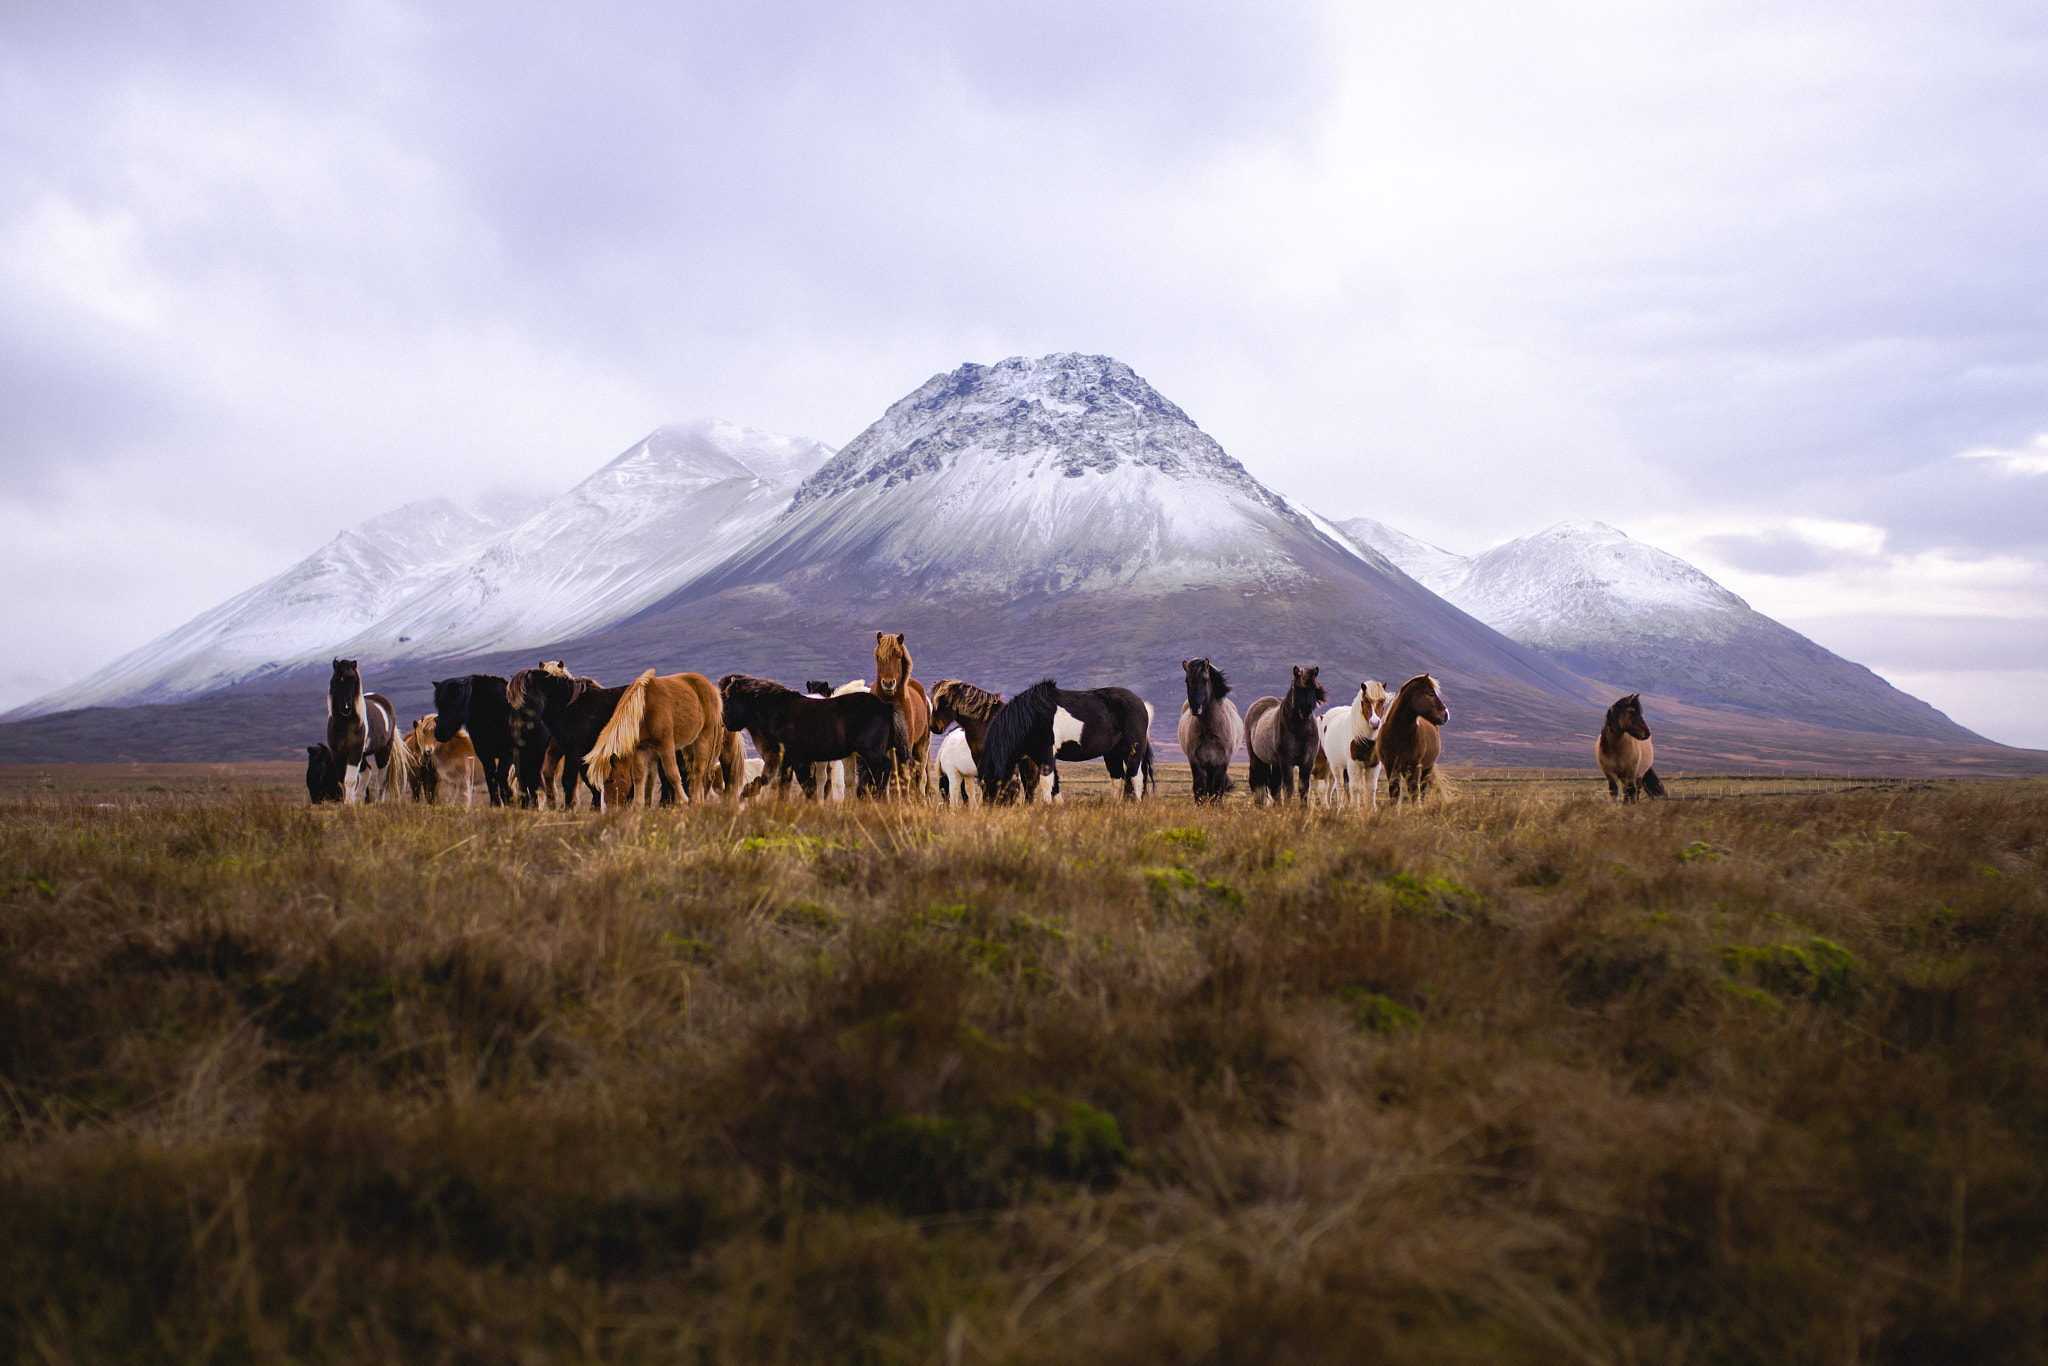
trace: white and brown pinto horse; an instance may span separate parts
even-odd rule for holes
[[[1330,709],[1318,720],[1323,762],[1316,766],[1316,777],[1328,780],[1324,798],[1332,805],[1362,805],[1368,808],[1376,807],[1379,769],[1374,741],[1393,698],[1378,680],[1364,680],[1350,706]]]
[[[1389,706],[1374,743],[1376,758],[1387,774],[1389,799],[1397,803],[1404,799],[1416,801],[1427,795],[1441,750],[1440,728],[1447,723],[1449,713],[1439,685],[1432,675],[1422,674],[1404,683]]]
[[[342,803],[346,804],[376,800],[384,793],[392,769],[401,782],[409,779],[408,752],[396,743],[398,735],[393,705],[382,694],[364,692],[357,660],[334,659],[327,702],[327,745],[342,782]]]
[[[1655,799],[1666,795],[1660,779],[1653,769],[1654,749],[1649,728],[1642,714],[1640,694],[1631,694],[1618,699],[1608,710],[1597,744],[1597,758],[1612,798],[1627,803],[1636,802],[1639,793]]]

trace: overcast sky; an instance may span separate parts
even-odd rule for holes
[[[1130,4],[423,4],[392,0],[164,4],[10,0],[0,6],[0,560],[6,579],[0,709],[79,676],[303,556],[344,526],[419,496],[559,491],[664,422],[711,415],[842,444],[933,372],[1021,353],[1100,351],[1126,360],[1268,483],[1335,517],[1369,515],[1464,553],[1566,518],[1597,518],[1686,557],[1772,614],[2002,741],[2048,745],[2048,10],[2036,3],[1550,3]]]

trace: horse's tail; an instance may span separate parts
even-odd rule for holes
[[[388,756],[387,763],[397,779],[409,783],[413,772],[413,758],[409,744],[403,743],[404,732],[399,731],[395,706],[381,693],[366,694],[366,703],[373,705],[386,722]],[[365,729],[366,753],[372,736],[367,723]]]
[[[1154,773],[1153,750],[1148,736],[1141,755],[1141,769],[1143,776],[1145,794],[1150,794],[1155,790],[1156,782]],[[1148,713],[1152,710],[1148,704]]]
[[[1641,787],[1647,796],[1653,798],[1664,798],[1667,794],[1661,780],[1653,768],[1644,771],[1640,781]]]
[[[619,698],[612,715],[588,752],[587,763],[601,779],[608,774],[611,761],[637,750],[641,742],[648,692],[657,674],[650,667],[630,684]]]

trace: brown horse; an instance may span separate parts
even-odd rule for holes
[[[1448,722],[1448,710],[1436,680],[1426,673],[1407,680],[1396,695],[1374,741],[1374,756],[1387,772],[1390,801],[1399,802],[1405,796],[1410,800],[1420,800],[1429,790],[1441,747],[1439,728]]]
[[[923,685],[912,677],[912,660],[907,650],[904,633],[888,634],[878,631],[874,657],[876,674],[870,690],[891,702],[903,717],[911,744],[909,770],[905,775],[914,790],[922,794],[928,789],[931,734],[932,727],[930,703]]]
[[[1649,728],[1642,714],[1640,693],[1621,697],[1608,709],[1596,748],[1598,763],[1606,779],[1611,798],[1631,804],[1637,800],[1639,791],[1652,799],[1666,796],[1660,779],[1651,766],[1654,761],[1654,749]]]
[[[436,713],[429,713],[417,719],[408,737],[414,753],[419,756],[421,769],[431,780],[422,784],[426,800],[438,805],[443,795],[453,800],[459,790],[464,808],[472,805],[476,780],[482,775],[481,765],[466,731],[459,731],[446,742],[435,738]],[[418,798],[423,793],[417,789],[414,794]]]
[[[659,677],[649,668],[627,687],[588,755],[589,769],[601,785],[608,776],[613,763],[636,751],[649,751],[661,774],[663,805],[682,795],[694,803],[708,799],[713,772],[725,745],[722,704],[717,688],[703,675],[689,672]]]

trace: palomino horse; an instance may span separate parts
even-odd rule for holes
[[[1245,718],[1250,785],[1261,800],[1278,801],[1294,797],[1298,778],[1301,802],[1309,803],[1311,773],[1320,748],[1316,706],[1328,697],[1318,678],[1319,666],[1293,666],[1290,688],[1285,699],[1266,695],[1253,703]]]
[[[1178,725],[1178,741],[1190,765],[1195,802],[1219,799],[1230,790],[1229,766],[1243,741],[1244,725],[1235,704],[1226,698],[1231,688],[1224,674],[1204,657],[1182,661],[1187,693]]]
[[[328,698],[327,746],[342,779],[344,804],[376,800],[386,788],[389,771],[395,768],[401,781],[408,779],[407,752],[397,745],[395,710],[389,700],[380,694],[364,692],[356,659],[334,659]]]
[[[1055,762],[1103,758],[1111,778],[1121,780],[1124,799],[1141,798],[1155,786],[1149,728],[1153,709],[1132,691],[1118,687],[1076,691],[1060,689],[1054,680],[1046,678],[1002,706],[989,725],[978,770],[985,800],[993,803],[1027,759],[1038,764],[1037,796],[1050,802],[1056,788]]]
[[[1653,767],[1654,749],[1650,732],[1641,710],[1640,694],[1630,694],[1619,699],[1609,707],[1596,747],[1598,763],[1607,781],[1610,797],[1628,803],[1636,802],[1639,791],[1652,799],[1667,795]]]
[[[651,667],[626,688],[609,720],[588,753],[587,764],[602,784],[613,761],[637,750],[650,750],[662,776],[662,804],[667,805],[684,793],[693,804],[709,798],[712,772],[725,745],[723,709],[718,689],[703,675],[691,672],[658,677]],[[687,768],[687,776],[679,766],[679,757]]]
[[[874,657],[876,674],[871,691],[895,704],[903,716],[911,743],[910,770],[904,775],[920,795],[928,789],[931,733],[930,703],[923,685],[912,677],[912,660],[907,650],[904,633],[888,634],[878,631]]]
[[[887,784],[909,758],[909,741],[900,710],[885,699],[866,692],[843,693],[827,698],[809,697],[769,680],[734,673],[718,681],[728,724],[747,733],[764,762],[759,786],[772,793],[788,771],[808,790],[816,786],[814,765],[855,757],[858,790],[862,794]]]
[[[1373,741],[1393,698],[1378,680],[1365,680],[1349,707],[1331,709],[1322,716],[1319,723],[1323,762],[1317,766],[1317,777],[1328,779],[1327,799],[1331,805],[1362,805],[1369,808],[1377,806],[1378,765]]]
[[[441,796],[448,796],[452,802],[459,792],[464,809],[472,807],[477,777],[482,767],[467,733],[460,731],[446,741],[436,739],[437,714],[429,713],[417,719],[409,738],[416,753],[420,756],[422,773],[433,775],[434,781],[426,790],[427,797],[437,806]]]
[[[460,732],[466,732],[484,774],[489,803],[493,806],[508,805],[513,799],[510,773],[515,756],[505,678],[492,675],[470,675],[432,682],[435,709],[434,736],[436,743],[447,743]]]
[[[1448,710],[1436,679],[1425,673],[1405,682],[1390,704],[1375,741],[1377,759],[1387,774],[1390,801],[1418,800],[1427,795],[1441,747],[1439,728],[1448,722]]]

